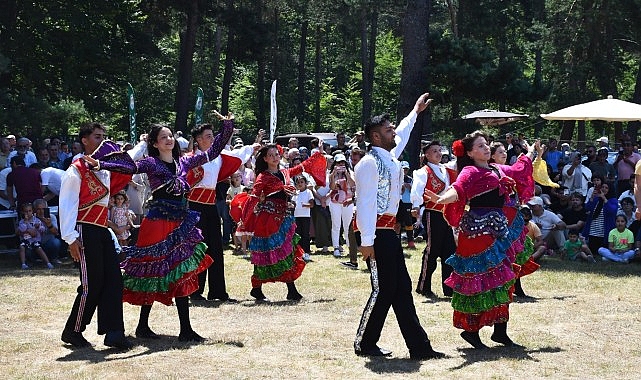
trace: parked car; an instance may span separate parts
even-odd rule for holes
[[[298,139],[299,143],[299,146],[304,146],[310,149],[315,148],[311,146],[311,141],[315,138],[321,139],[332,147],[337,145],[336,133],[332,132],[323,132],[321,133],[311,132],[308,133],[294,133],[290,134],[282,135],[275,137],[275,143],[276,143],[282,146],[287,146],[290,138],[294,137]]]

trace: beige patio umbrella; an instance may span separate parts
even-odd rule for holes
[[[529,116],[525,114],[519,114],[494,110],[484,109],[485,110],[480,110],[464,116],[463,115],[462,119],[474,119],[480,124],[484,126],[496,126],[505,124],[510,123],[517,120],[526,118]]]
[[[601,120],[613,122],[633,121],[637,121],[641,120],[641,104],[634,103],[615,99],[610,95],[605,99],[597,100],[572,106],[547,114],[540,115],[543,119],[550,120]]]

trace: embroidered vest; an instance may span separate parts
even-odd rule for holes
[[[96,175],[82,160],[76,160],[71,164],[79,171],[81,182],[79,197],[79,206],[77,218],[77,223],[86,223],[100,226],[107,227],[108,208],[102,204],[98,204],[103,198],[108,197],[110,193],[116,194],[131,180],[131,174],[110,173],[110,188],[107,187]]]
[[[390,197],[389,197],[391,185],[391,172],[388,166],[384,163],[382,159],[375,149],[372,149],[369,154],[373,156],[376,162],[378,171],[378,177],[377,204],[377,214],[382,214],[388,209],[389,205]],[[400,175],[403,175],[402,171],[400,171]],[[403,178],[400,176],[399,181]]]
[[[427,173],[427,181],[424,192],[423,197],[424,203],[426,208],[437,211],[442,212],[445,206],[444,204],[437,204],[429,200],[425,191],[429,190],[439,195],[443,190],[444,192],[446,186],[445,182],[440,179],[436,174],[431,166],[425,164],[424,168]],[[450,180],[450,184],[456,180],[456,171],[446,168],[446,174]]]

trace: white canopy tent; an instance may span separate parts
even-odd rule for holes
[[[529,116],[525,114],[519,114],[486,109],[480,110],[464,116],[463,115],[462,119],[474,119],[480,124],[484,126],[496,126],[505,124],[510,123],[517,120],[526,118]]]
[[[550,120],[601,120],[613,122],[634,121],[641,121],[641,104],[634,103],[615,99],[610,95],[605,99],[584,103],[572,106],[547,114],[540,115],[543,119]]]

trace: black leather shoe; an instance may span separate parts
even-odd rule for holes
[[[83,337],[82,333],[71,330],[65,329],[62,334],[61,339],[63,342],[71,345],[77,348],[88,347],[92,345]]]
[[[143,327],[145,328],[137,328],[135,332],[135,334],[137,338],[146,339],[160,339],[160,336],[159,336],[148,327]]]
[[[294,301],[300,301],[303,297],[300,293],[296,292],[292,292],[294,293],[288,293],[286,297],[287,300]]]
[[[216,302],[231,303],[237,303],[240,302],[236,299],[230,298],[229,296],[221,297],[215,297],[209,296],[208,295],[207,300]]]
[[[189,296],[192,301],[205,301],[206,299],[201,294],[197,294],[195,293]]]
[[[462,338],[476,349],[486,349],[488,348],[480,339],[478,332],[474,333],[474,332],[463,331],[460,335]]]
[[[125,336],[123,331],[113,331],[107,333],[105,337],[104,342],[105,346],[112,347],[124,350],[128,350],[134,347],[134,346]]]
[[[192,330],[191,331],[184,333],[180,333],[178,340],[181,342],[195,342],[199,343],[203,342],[207,339],[203,337],[202,337]]]
[[[429,349],[429,350],[417,352],[410,353],[410,359],[415,360],[422,360],[437,359],[444,358],[446,355],[443,353],[432,350],[434,349]]]
[[[255,298],[257,302],[269,302],[269,301],[265,295],[263,293],[261,288],[252,288],[251,292],[250,290],[250,295]]]
[[[492,334],[490,338],[493,341],[501,344],[505,346],[506,347],[517,348],[521,348],[524,347],[520,345],[513,342],[509,337],[510,336],[504,335]]]
[[[368,356],[377,357],[390,356],[392,353],[392,351],[376,346],[374,348],[358,350],[355,350],[355,354],[358,356]]]

